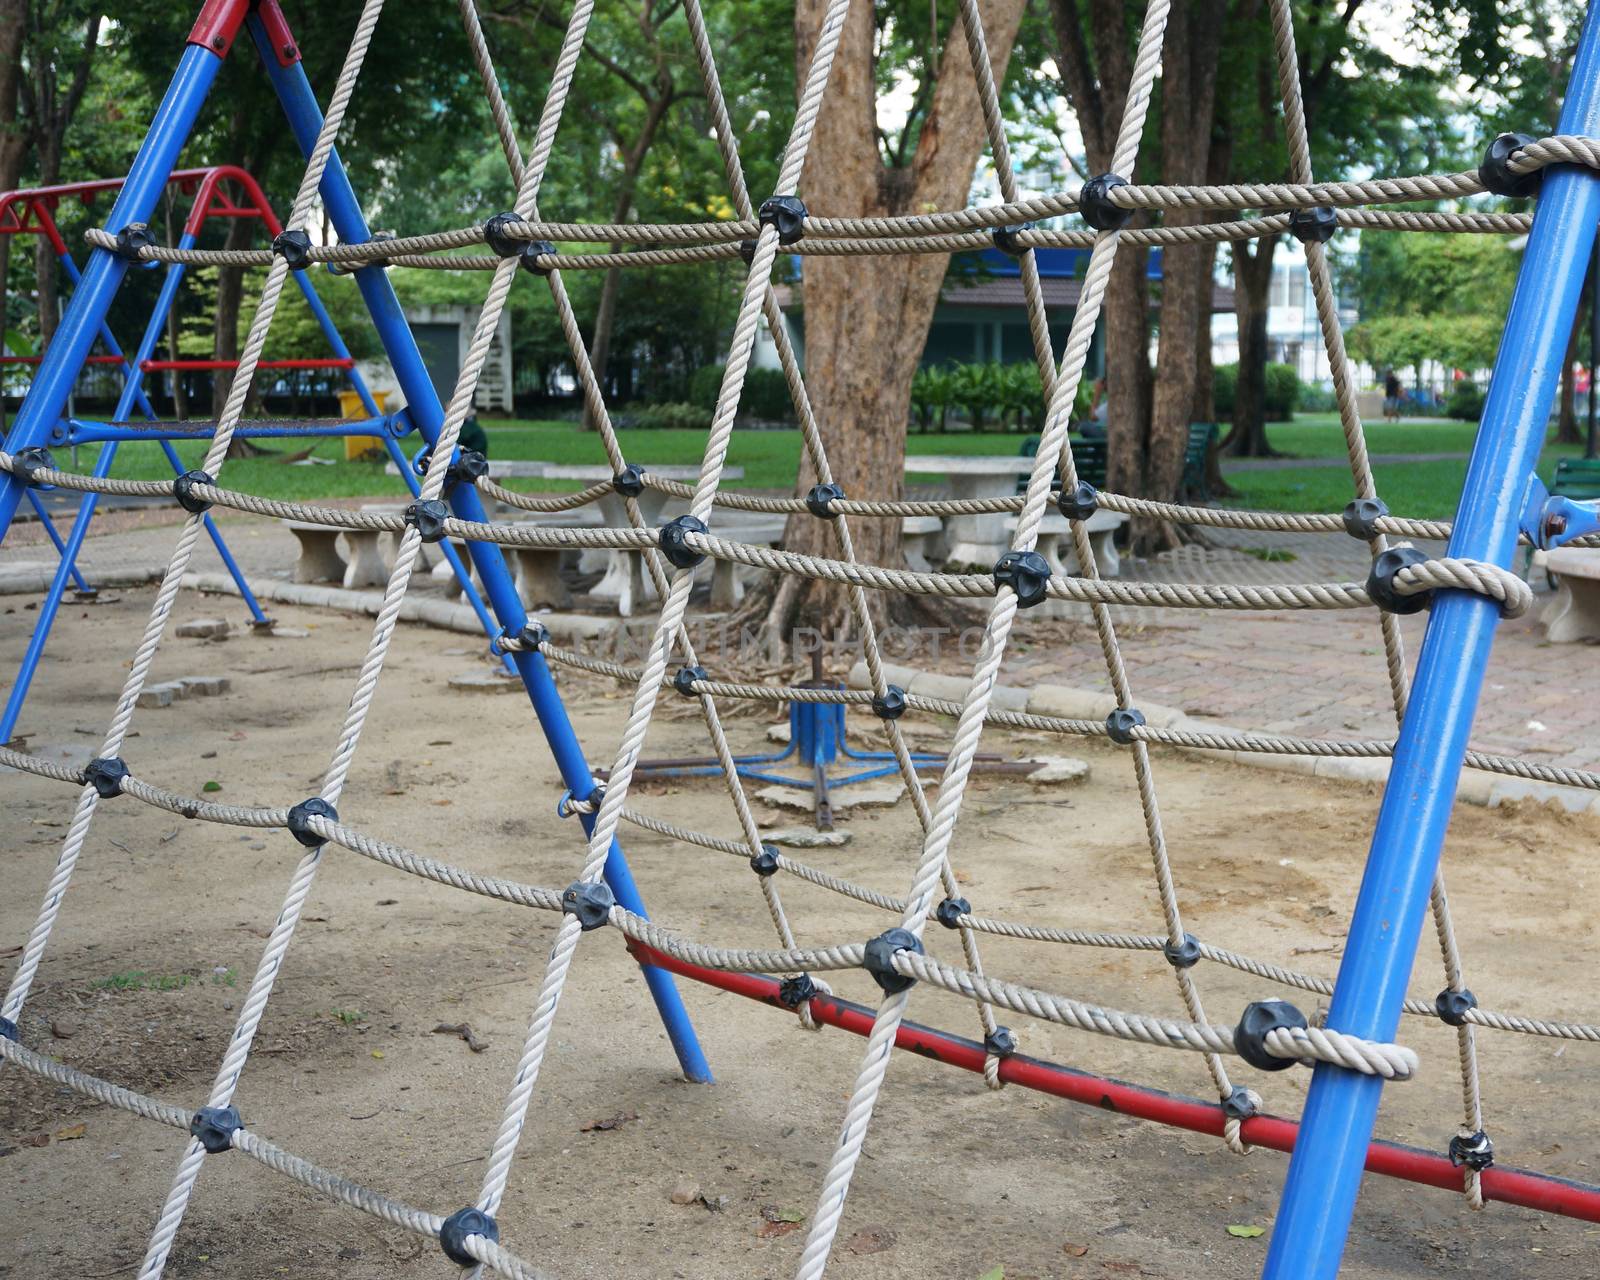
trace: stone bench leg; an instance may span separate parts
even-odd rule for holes
[[[734,562],[718,559],[713,562],[710,599],[711,608],[719,610],[731,610],[741,602],[745,594],[745,589],[739,573],[741,566]]]
[[[928,535],[919,533],[903,533],[902,538],[903,554],[909,568],[914,571],[923,573],[932,572],[932,567],[927,555]]]
[[[1091,551],[1102,578],[1114,578],[1120,576],[1120,556],[1114,540],[1115,529],[1090,532]]]
[[[571,594],[561,576],[560,570],[563,553],[561,548],[514,547],[508,549],[515,562],[517,589],[525,606],[530,610],[539,607],[565,608],[571,605]]]
[[[357,529],[344,531],[351,558],[345,567],[342,582],[346,589],[386,584],[391,571],[382,551],[381,542],[384,536],[383,531]]]
[[[339,582],[343,580],[346,565],[337,548],[339,530],[332,527],[295,528],[291,530],[299,541],[300,551],[292,573],[292,580],[297,583]]]
[[[464,596],[460,583],[449,561],[440,552],[438,561],[430,571],[430,577],[441,586],[445,598],[452,601]],[[451,543],[481,596],[482,589],[465,543],[452,539]]]
[[[1600,581],[1563,575],[1558,578],[1557,595],[1540,617],[1547,627],[1547,639],[1553,643],[1568,643],[1600,638]]]

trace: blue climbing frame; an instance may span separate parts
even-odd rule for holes
[[[1418,659],[1411,700],[1402,724],[1328,1016],[1329,1027],[1380,1042],[1394,1039],[1499,615],[1495,602],[1478,593],[1436,591]],[[1547,167],[1452,533],[1448,554],[1510,567],[1525,512],[1542,506],[1543,490],[1534,474],[1600,215],[1600,174],[1573,166]],[[1379,1078],[1320,1063],[1313,1074],[1263,1273],[1267,1280],[1327,1280],[1337,1274],[1384,1083]],[[1590,6],[1582,32],[1557,133],[1600,135],[1600,6]]]
[[[207,94],[240,29],[246,23],[300,148],[309,154],[322,123],[322,113],[300,61],[298,48],[276,0],[206,0],[180,59],[177,70],[105,225],[114,232],[133,222],[148,222]],[[87,266],[7,440],[9,452],[48,443],[129,263],[112,252],[92,249]],[[445,415],[403,311],[382,266],[373,265],[351,272],[407,401],[409,419],[430,446],[435,445]],[[589,796],[597,786],[545,660],[537,651],[508,654],[525,686],[566,788],[572,795]],[[657,966],[640,965],[686,1079],[709,1083],[712,1077],[672,975]],[[495,634],[518,635],[529,621],[498,546],[475,542],[468,549],[488,594]],[[367,242],[370,232],[337,151],[328,160],[319,191],[327,214],[344,243]],[[603,873],[619,905],[642,915],[645,907],[620,844],[613,839]],[[25,487],[13,474],[0,475],[0,541],[6,532]],[[456,515],[469,521],[485,521],[486,514],[474,488],[457,484],[447,497]],[[413,475],[401,456],[395,459],[402,475]],[[586,834],[592,830],[593,814],[580,819]]]

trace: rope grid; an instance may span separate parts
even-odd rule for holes
[[[1100,1035],[1199,1053],[1227,1117],[1222,1138],[1243,1155],[1242,1124],[1263,1102],[1227,1074],[1237,1029],[1208,1021],[1193,966],[1172,959],[1179,952],[1314,995],[1330,995],[1332,983],[1194,939],[1185,929],[1148,746],[1296,755],[1385,758],[1394,745],[1136,726],[1114,735],[1107,724],[990,708],[1021,599],[1014,583],[979,574],[916,572],[857,560],[849,519],[1014,512],[1013,552],[1033,551],[1053,488],[1078,489],[1068,420],[1119,246],[1223,243],[1286,232],[1294,210],[1330,207],[1340,228],[1521,235],[1528,215],[1370,208],[1365,206],[1469,197],[1485,190],[1475,172],[1317,184],[1311,169],[1288,0],[1270,3],[1293,181],[1221,186],[1120,185],[1106,196],[1119,209],[1183,215],[1256,209],[1258,217],[1111,230],[1011,229],[1047,411],[1024,494],[996,499],[832,502],[833,557],[803,555],[719,536],[708,529],[716,511],[807,512],[805,500],[723,493],[719,485],[759,322],[766,321],[796,408],[807,459],[821,485],[834,478],[770,276],[778,254],[945,254],[989,247],[998,228],[1080,212],[1079,189],[1023,200],[1015,177],[978,0],[957,0],[1001,204],[900,217],[803,217],[798,242],[785,244],[752,202],[699,0],[683,4],[735,217],[690,225],[544,222],[537,199],[585,40],[594,0],[574,0],[539,121],[524,156],[473,0],[457,0],[470,49],[517,196],[498,233],[510,240],[626,244],[625,252],[488,255],[456,252],[489,242],[483,226],[309,248],[309,262],[492,272],[491,282],[422,481],[419,503],[437,502],[501,314],[521,265],[532,267],[549,287],[587,409],[613,472],[687,503],[696,522],[680,543],[696,556],[844,585],[866,659],[867,689],[828,689],[689,679],[735,812],[738,839],[680,827],[630,808],[628,794],[671,660],[697,666],[685,619],[694,572],[668,558],[635,493],[607,483],[556,498],[531,498],[484,476],[471,480],[481,495],[536,514],[570,513],[621,492],[628,527],[596,528],[440,519],[426,539],[465,538],[484,557],[501,547],[604,548],[638,552],[662,605],[642,666],[624,667],[522,636],[502,636],[498,646],[632,686],[632,702],[604,791],[563,804],[593,821],[572,888],[550,889],[487,876],[373,836],[335,817],[425,534],[416,518],[257,498],[216,483],[189,482],[190,507],[99,754],[117,762],[208,506],[399,536],[395,560],[360,673],[313,808],[293,827],[292,809],[227,805],[176,793],[127,771],[112,780],[0,746],[0,765],[81,789],[43,904],[0,1008],[12,1029],[22,1011],[101,799],[123,796],[191,820],[266,830],[291,829],[303,847],[203,1109],[229,1109],[327,844],[438,884],[561,916],[474,1208],[490,1219],[498,1212],[580,937],[598,926],[692,965],[822,982],[811,974],[867,968],[885,986],[799,1264],[798,1280],[819,1280],[825,1269],[913,983],[924,982],[975,1003],[991,1089],[1010,1039],[996,1008]],[[765,951],[702,943],[614,904],[592,923],[571,908],[572,890],[597,883],[620,823],[705,850],[754,860],[766,853],[718,711],[718,700],[869,705],[890,691],[866,593],[868,589],[987,601],[984,642],[962,701],[903,694],[907,709],[956,720],[944,772],[930,801],[898,719],[880,721],[923,832],[919,856],[903,897],[859,885],[777,851],[776,871],[891,914],[911,939],[876,966],[861,941],[798,944],[773,874],[758,878],[780,945]],[[978,915],[959,896],[949,850],[983,729],[992,726],[1117,740],[1134,768],[1163,929],[1151,934],[1084,932]],[[562,280],[562,271],[690,264],[739,258],[748,268],[699,475],[691,486],[629,467]],[[1082,576],[1050,576],[1039,596],[1088,604],[1118,709],[1135,709],[1110,605],[1237,609],[1351,609],[1377,604],[1361,583],[1179,584],[1102,580],[1081,519],[1069,524]],[[985,974],[978,936],[1166,954],[1187,1019],[1111,1009]],[[194,1112],[99,1079],[27,1048],[0,1027],[0,1059],[105,1103],[191,1134],[144,1254],[139,1280],[161,1277],[208,1150]],[[269,267],[228,400],[211,433],[203,471],[218,477],[243,412],[289,266],[271,250],[185,250],[150,244],[137,252],[144,261]],[[1408,997],[1403,1011],[1456,1025],[1463,1100],[1462,1140],[1484,1137],[1475,1028],[1600,1043],[1600,1027],[1470,1007],[1448,1018],[1438,1002]],[[439,1238],[448,1221],[319,1168],[236,1123],[225,1145],[327,1196],[424,1237]],[[1276,1060],[1334,1064],[1392,1081],[1417,1075],[1415,1052],[1314,1025],[1268,1030],[1260,1044]],[[1323,244],[1305,245],[1357,499],[1377,498]],[[1522,578],[1496,565],[1441,556],[1400,568],[1388,586],[1400,598],[1456,589],[1494,598],[1507,618],[1527,612],[1533,595]],[[796,196],[851,0],[829,0],[803,84],[775,192]],[[285,226],[304,228],[383,6],[366,0]],[[1097,505],[1123,514],[1217,528],[1346,533],[1341,516],[1217,510],[1098,492]],[[1132,171],[1161,58],[1169,0],[1149,0],[1110,170]],[[1060,362],[1055,357],[1033,247],[1088,248],[1090,259]],[[173,485],[80,475],[0,450],[0,468],[37,486],[177,499]],[[1562,163],[1600,168],[1600,142],[1560,135],[1525,144],[1508,162],[1515,175]],[[1466,765],[1508,775],[1600,791],[1600,774],[1468,751]],[[468,1233],[458,1247],[473,1259],[468,1275],[545,1276],[486,1234]],[[1448,993],[1469,995],[1442,875],[1431,898]],[[1449,523],[1382,515],[1367,525],[1373,558],[1399,538],[1448,538]],[[1409,696],[1404,647],[1394,612],[1377,609],[1397,722]],[[959,936],[964,964],[954,967],[921,951],[930,914]],[[1480,1165],[1462,1167],[1467,1202],[1483,1207]],[[85,235],[94,248],[118,249],[117,235],[97,228]],[[796,1012],[809,1030],[819,1027],[803,1000]]]

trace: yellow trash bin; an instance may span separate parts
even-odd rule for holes
[[[365,459],[371,457],[381,458],[384,454],[384,448],[374,436],[345,436],[345,460]],[[368,416],[365,406],[359,393],[353,390],[343,390],[338,393],[339,397],[341,417],[347,420],[359,420]],[[376,391],[371,393],[380,413],[387,413],[387,392]]]

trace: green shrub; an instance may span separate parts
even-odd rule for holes
[[[752,368],[747,371],[739,407],[740,416],[762,421],[788,422],[794,419],[793,403],[782,370],[767,368]],[[693,374],[689,383],[689,401],[709,413],[714,411],[724,375],[724,365],[703,366]]]
[[[922,431],[942,431],[946,429],[948,412],[954,403],[954,379],[948,367],[931,366],[918,369],[913,379],[911,394],[912,411],[915,421]]]
[[[711,425],[712,411],[699,405],[681,402],[668,402],[657,404],[646,404],[631,408],[623,417],[623,425],[630,428],[647,430],[672,429],[707,430]]]
[[[1464,380],[1454,384],[1445,406],[1446,413],[1450,418],[1475,423],[1480,418],[1486,397],[1485,391],[1472,381]]]
[[[1231,421],[1233,415],[1236,396],[1238,369],[1237,362],[1213,367],[1213,404],[1214,414],[1219,422]]]
[[[1268,421],[1285,421],[1292,420],[1299,396],[1301,384],[1294,368],[1286,364],[1268,363],[1265,372],[1265,416]]]

